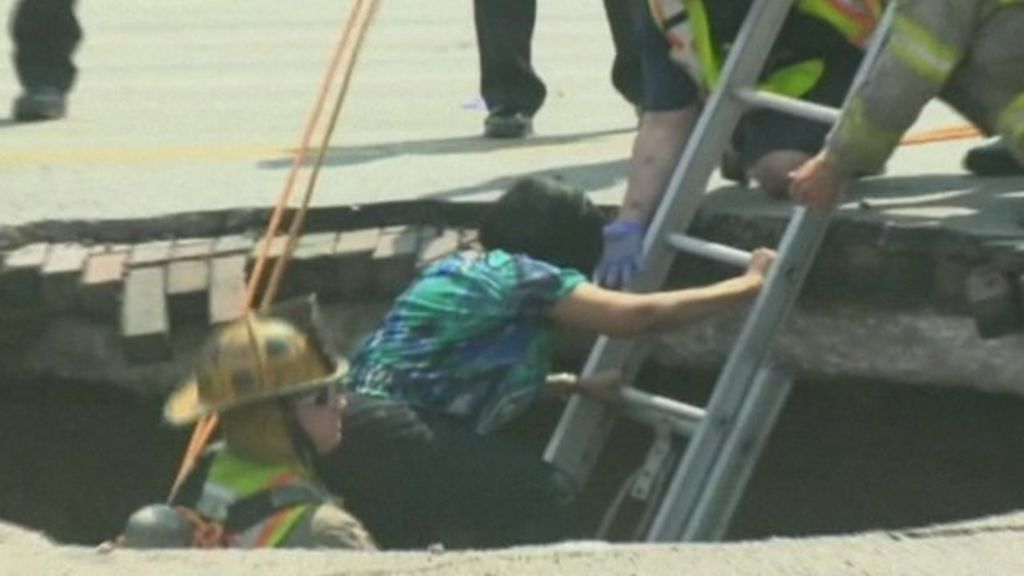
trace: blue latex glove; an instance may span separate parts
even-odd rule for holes
[[[594,275],[595,282],[606,287],[616,289],[623,287],[636,273],[640,269],[643,253],[643,242],[645,231],[645,226],[637,222],[626,220],[615,220],[603,228],[604,246],[602,256]]]

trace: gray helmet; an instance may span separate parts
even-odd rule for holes
[[[173,507],[162,504],[154,504],[143,507],[132,514],[127,523],[124,535],[124,546],[128,548],[177,548],[190,547],[192,543],[192,527],[183,514]]]

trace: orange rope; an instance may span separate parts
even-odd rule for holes
[[[352,7],[341,35],[335,45],[330,63],[323,76],[313,110],[307,120],[306,126],[283,189],[269,221],[247,288],[246,300],[248,308],[253,308],[256,304],[256,296],[269,254],[270,246],[280,226],[286,206],[291,197],[298,174],[304,162],[314,131],[322,116],[326,98],[349,39],[354,29],[355,15],[361,0],[357,0],[357,4]]]
[[[983,135],[974,125],[962,125],[919,132],[907,135],[901,140],[901,145],[916,145],[937,142],[947,141],[971,138]]]
[[[273,302],[288,261],[291,257],[315,188],[315,183],[321,167],[349,85],[354,64],[368,27],[377,7],[377,0],[357,0],[350,11],[341,35],[333,51],[331,60],[323,77],[313,108],[308,119],[285,183],[262,239],[260,249],[247,285],[245,306],[247,311],[253,309],[269,256],[270,246],[278,231],[314,133],[321,120],[328,93],[340,68],[341,84],[326,128],[324,132],[312,174],[307,184],[302,203],[290,226],[284,250],[276,262],[259,308],[264,310]],[[213,414],[202,418],[195,427],[167,500],[172,501],[195,465],[217,426],[217,416]]]
[[[350,84],[353,69],[365,36],[365,32],[376,10],[377,4],[376,0],[358,0],[353,9],[353,27],[356,32],[354,39],[345,46],[341,69],[341,82],[336,100],[319,148],[300,208],[291,224],[285,247],[281,256],[276,262],[268,285],[261,303],[261,309],[266,309],[275,299],[279,286],[292,255],[315,189],[316,183],[322,166]]]

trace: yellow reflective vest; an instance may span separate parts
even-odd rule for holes
[[[294,468],[281,465],[266,465],[243,457],[227,448],[216,454],[196,507],[197,511],[204,516],[219,521],[224,521],[232,504],[241,499],[264,490],[299,484],[306,485],[312,490],[319,490]],[[280,547],[304,514],[311,511],[313,505],[301,504],[280,509],[242,532],[234,535],[231,546],[241,548]]]
[[[720,45],[713,37],[704,0],[648,0],[656,24],[663,30],[670,47],[671,55],[703,89],[710,90],[716,86],[725,57]],[[795,9],[828,23],[853,45],[863,46],[880,21],[884,7],[883,0],[798,0]],[[778,69],[761,82],[761,89],[793,97],[800,97],[813,89],[824,73],[825,63],[819,58],[814,58]]]

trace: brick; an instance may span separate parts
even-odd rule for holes
[[[38,269],[43,265],[50,248],[49,244],[43,243],[33,243],[25,246],[11,252],[4,261],[3,272],[5,274],[17,270],[33,268]]]
[[[168,300],[168,308],[173,319],[184,318],[205,320],[208,310],[208,292],[210,284],[210,262],[205,259],[175,260],[167,265],[166,284],[166,292]]]
[[[481,249],[479,242],[479,232],[475,229],[463,229],[458,232],[460,237],[459,246],[459,250],[476,250]]]
[[[347,231],[340,234],[337,241],[335,249],[335,254],[337,257],[344,258],[354,257],[359,258],[364,257],[369,258],[376,249],[378,244],[381,233],[381,229],[374,228],[362,230]]]
[[[131,248],[128,263],[128,267],[149,266],[166,263],[170,258],[172,242],[168,241],[154,241],[136,245]]]
[[[293,257],[297,260],[301,259],[305,260],[328,259],[332,259],[334,255],[336,247],[340,234],[332,232],[307,234],[300,238]]]
[[[375,228],[355,231],[347,231],[340,234],[335,247],[335,257],[337,264],[336,281],[339,295],[351,299],[364,298],[368,296],[372,289],[373,279],[371,272],[371,257],[377,246],[381,230]]]
[[[257,291],[256,302],[258,303],[262,297],[262,293],[268,283],[278,259],[284,251],[287,241],[287,236],[283,235],[279,235],[274,237],[270,242],[266,255],[266,259],[260,273],[259,284]],[[247,278],[253,278],[265,243],[263,238],[261,238],[253,244],[250,254],[250,257],[247,263],[246,274]]]
[[[211,324],[221,324],[241,317],[246,312],[246,257],[242,255],[217,256],[210,261],[210,283],[208,316]]]
[[[286,234],[273,237],[267,255],[268,260],[273,260],[279,258],[282,253],[283,253],[287,238]],[[252,248],[251,256],[253,260],[258,259],[261,255],[264,243],[264,239],[261,238],[259,241],[255,242]]]
[[[252,237],[243,235],[230,235],[218,237],[214,242],[213,253],[219,256],[238,253],[249,253],[253,248],[255,241]]]
[[[62,311],[73,307],[77,290],[77,282],[83,271],[88,254],[88,248],[79,244],[68,243],[53,245],[42,269],[42,295],[44,303],[50,307]]]
[[[172,260],[192,259],[209,257],[213,251],[214,243],[213,239],[201,238],[177,239],[173,244],[171,255]]]
[[[105,252],[100,254],[93,254],[86,261],[80,281],[81,285],[99,285],[119,282],[123,276],[127,254],[118,252]]]
[[[444,230],[440,234],[428,239],[421,245],[418,256],[416,265],[417,269],[421,269],[459,250],[460,236],[456,230]]]
[[[41,294],[41,269],[46,259],[50,249],[49,243],[36,243],[24,246],[8,254],[0,271],[0,290],[5,304],[10,307],[36,307],[42,303]]]
[[[118,308],[118,300],[127,257],[127,252],[105,252],[105,253],[93,255],[88,258],[79,281],[80,293],[80,301],[83,311],[106,318],[113,318]]]
[[[377,246],[372,256],[372,262],[374,281],[374,287],[379,295],[384,296],[397,294],[406,288],[413,278],[415,273],[415,265],[419,244],[419,230],[415,226],[387,227],[381,232]]]
[[[126,357],[133,363],[155,362],[169,359],[171,355],[168,310],[164,287],[166,271],[162,266],[131,268],[126,277],[121,309],[121,337]]]

